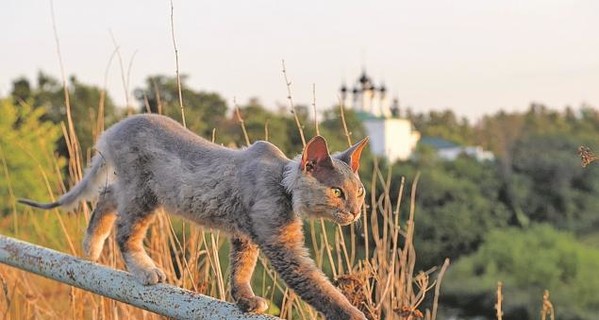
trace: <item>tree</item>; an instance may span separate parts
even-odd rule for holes
[[[556,134],[531,135],[519,141],[514,148],[513,172],[519,178],[513,182],[519,182],[520,193],[515,199],[518,205],[531,220],[541,222],[548,222],[560,228],[581,232],[590,232],[599,221],[596,212],[599,201],[597,194],[599,190],[599,168],[592,166],[582,169],[576,150],[581,142],[569,136],[560,133]]]
[[[477,135],[474,134],[474,129],[469,123],[468,119],[463,117],[459,118],[450,110],[444,110],[442,111],[431,111],[427,114],[421,114],[415,115],[410,111],[408,114],[409,119],[413,122],[416,129],[424,136],[431,136],[438,137],[455,142],[455,143],[469,145],[479,144],[480,142],[476,140]]]
[[[57,176],[56,168],[62,168],[65,164],[65,160],[60,157],[55,157],[54,152],[57,141],[61,138],[62,134],[60,127],[50,122],[43,122],[44,110],[40,108],[36,109],[27,104],[17,107],[8,99],[0,99],[0,137],[0,159],[2,166],[0,184],[0,214],[5,215],[11,212],[15,207],[15,197],[27,197],[37,199],[48,199],[48,191],[45,182],[55,182],[60,180]]]
[[[92,149],[95,139],[101,130],[101,123],[108,125],[116,121],[119,117],[115,106],[110,97],[101,89],[95,86],[82,83],[74,76],[70,76],[68,85],[71,113],[76,133],[81,149],[84,153]],[[33,87],[26,78],[19,78],[13,82],[12,96],[16,105],[30,105],[35,109],[40,108],[44,109],[42,120],[52,122],[56,124],[67,121],[66,114],[66,106],[63,87],[57,80],[39,71],[37,81],[37,86]],[[68,156],[66,145],[62,140],[57,148],[61,155]],[[100,116],[103,121],[97,121]]]
[[[430,163],[426,166],[415,166],[411,168],[400,167],[396,175],[402,174],[409,178],[414,177],[416,169],[420,171],[421,175],[417,190],[415,247],[418,254],[418,266],[424,268],[442,264],[446,257],[452,259],[475,251],[482,242],[485,235],[489,230],[506,225],[508,220],[509,213],[506,206],[498,200],[501,184],[493,163],[479,163],[474,159],[463,157],[451,162],[443,162],[439,161]],[[408,180],[407,185],[412,185]]]
[[[599,267],[599,250],[582,245],[569,233],[556,231],[552,226],[545,225],[535,225],[529,229],[512,228],[492,231],[488,233],[483,244],[477,252],[458,261],[448,270],[443,284],[444,300],[451,305],[460,307],[465,316],[485,316],[489,319],[495,319],[494,314],[495,293],[497,280],[503,282],[504,294],[503,306],[504,318],[515,319],[538,319],[542,294],[545,289],[550,290],[552,303],[556,306],[556,319],[593,319],[599,311],[599,296],[595,294],[599,289],[599,279],[596,275],[596,271]]]

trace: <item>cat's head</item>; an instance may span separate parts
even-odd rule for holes
[[[325,218],[341,225],[347,225],[359,219],[365,196],[364,187],[358,175],[358,170],[361,153],[368,141],[367,137],[341,153],[330,155],[326,141],[322,136],[316,136],[307,143],[302,154],[297,162],[293,162],[294,167],[285,178],[284,185],[292,194],[294,210],[310,217]]]

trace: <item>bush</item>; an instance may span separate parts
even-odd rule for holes
[[[45,183],[60,181],[57,177],[59,171],[65,164],[64,160],[54,156],[54,149],[56,141],[62,136],[60,127],[50,122],[44,122],[40,120],[44,114],[44,110],[40,108],[34,109],[28,104],[17,106],[7,99],[0,100],[0,160],[0,178],[0,215],[4,216],[15,209],[15,197],[27,197],[35,199],[49,199],[49,191]]]
[[[548,225],[536,225],[526,230],[514,228],[493,231],[488,234],[483,244],[477,252],[461,259],[448,271],[445,282],[445,291],[448,301],[473,315],[486,316],[494,319],[495,294],[497,281],[502,281],[504,285],[504,306],[505,318],[536,319],[540,312],[542,292],[546,289],[550,291],[558,319],[592,319],[599,311],[599,278],[595,275],[599,267],[599,250],[579,243],[572,234],[558,231]]]

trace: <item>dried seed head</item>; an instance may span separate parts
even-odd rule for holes
[[[599,160],[599,157],[595,156],[590,148],[585,146],[580,146],[578,150],[578,154],[580,155],[581,159],[581,163],[582,167],[585,167],[595,160]]]

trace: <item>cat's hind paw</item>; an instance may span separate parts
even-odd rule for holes
[[[245,298],[239,298],[237,301],[238,306],[240,307],[242,311],[246,312],[259,313],[263,313],[269,308],[267,300],[261,297],[255,296]]]
[[[136,271],[131,272],[140,283],[144,285],[153,285],[158,283],[162,283],[166,281],[166,274],[160,269],[156,267],[150,267],[152,268],[134,270]]]

